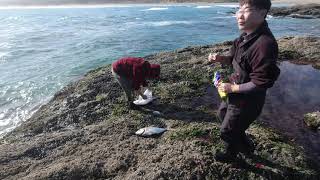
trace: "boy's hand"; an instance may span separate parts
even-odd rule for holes
[[[218,85],[218,89],[221,91],[228,93],[235,93],[239,92],[239,85],[235,84],[227,83],[219,83]]]
[[[219,55],[216,53],[210,53],[208,57],[208,60],[210,63],[221,62],[223,61],[223,56]]]

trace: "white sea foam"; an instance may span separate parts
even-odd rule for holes
[[[219,4],[214,6],[223,7],[225,7],[236,8],[240,6],[237,4]]]
[[[16,16],[11,16],[6,19],[11,20],[18,20],[20,18]]]
[[[6,60],[9,58],[7,58],[9,54],[9,52],[1,52],[0,50],[0,63],[4,63],[8,61]]]
[[[152,26],[167,26],[179,24],[184,24],[188,25],[194,23],[191,21],[161,21],[157,22],[152,22],[146,23]]]
[[[4,136],[6,134],[11,131],[18,126],[24,121],[30,118],[40,107],[40,105],[44,102],[40,102],[40,103],[27,108],[26,110],[25,107],[21,106],[19,107],[15,107],[5,110],[2,112],[0,112],[0,138]]]
[[[33,82],[27,81],[19,81],[10,86],[10,85],[5,86],[1,87],[0,92],[0,138],[18,126],[24,121],[28,119],[39,109],[41,104],[49,101],[50,96],[45,97],[41,97],[41,99],[36,98],[35,92],[39,89]]]
[[[271,15],[267,15],[267,20],[271,19],[272,18],[274,17]]]
[[[188,25],[195,23],[192,21],[160,21],[152,22],[148,21],[146,22],[129,22],[125,23],[124,29],[123,30],[134,27],[139,26],[150,26],[157,27],[168,26],[181,24]]]
[[[65,16],[63,17],[62,17],[58,20],[63,20],[61,21],[69,19],[71,17]]]
[[[0,131],[0,138],[1,138],[7,134],[7,133],[11,131],[16,127],[12,127],[8,128],[2,131]]]
[[[202,9],[207,8],[211,8],[211,6],[198,6],[194,8]]]
[[[10,120],[9,119],[5,119],[6,113],[7,112],[0,112],[0,127],[3,126],[8,126],[10,124]],[[1,131],[0,133],[1,135]]]
[[[168,10],[168,8],[166,7],[155,7],[151,8],[143,10],[141,11],[159,11]]]

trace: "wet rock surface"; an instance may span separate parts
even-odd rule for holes
[[[308,36],[310,37],[284,37],[280,39],[278,39],[279,49],[279,59],[282,61],[289,61],[296,64],[311,64],[314,68],[319,69],[320,69],[320,37],[312,37]]]
[[[210,81],[213,72],[212,68],[206,61],[208,54],[214,52],[226,53],[232,43],[226,42],[221,44],[195,47],[189,47],[169,52],[164,52],[144,57],[153,63],[160,63],[162,68],[161,79],[150,83],[154,94],[159,98],[152,103],[137,110],[130,110],[125,105],[125,97],[119,86],[113,79],[108,65],[89,72],[80,80],[72,83],[60,91],[45,105],[27,121],[0,140],[0,179],[162,179],[260,179],[318,179],[318,167],[304,154],[303,149],[273,130],[256,123],[249,128],[248,133],[256,145],[255,155],[251,157],[243,157],[234,163],[223,163],[215,161],[213,157],[216,151],[222,149],[223,144],[219,138],[219,122],[216,118],[216,113],[220,100]],[[280,60],[291,60],[318,65],[320,58],[319,37],[288,37],[279,39],[280,55]],[[161,136],[150,138],[139,137],[134,134],[138,129],[148,126],[164,127],[170,129]],[[154,115],[153,111],[159,111],[161,115]]]
[[[307,4],[305,5],[301,5],[282,7],[274,7],[270,10],[269,14],[273,16],[278,16],[283,17],[285,16],[295,18],[309,19],[316,18],[320,18],[320,4]]]

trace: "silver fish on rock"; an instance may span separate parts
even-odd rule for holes
[[[148,127],[142,128],[135,132],[136,135],[146,137],[157,135],[159,135],[165,132],[166,131],[168,130],[164,128],[154,127],[150,126],[152,127]]]

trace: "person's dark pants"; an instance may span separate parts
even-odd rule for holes
[[[250,142],[247,137],[245,133],[246,130],[250,125],[260,114],[264,104],[265,97],[264,95],[260,96],[256,96],[255,98],[249,98],[246,96],[235,94],[229,94],[228,100],[221,103],[218,112],[218,117],[222,122],[220,131],[221,135],[221,139],[225,142],[226,147],[226,151],[229,153],[236,154],[241,151],[241,152],[247,150]]]
[[[129,79],[123,76],[121,76],[114,71],[112,67],[111,69],[112,73],[115,79],[120,85],[124,91],[126,95],[128,104],[132,103],[133,101],[133,95],[132,97],[133,91],[132,80]]]

